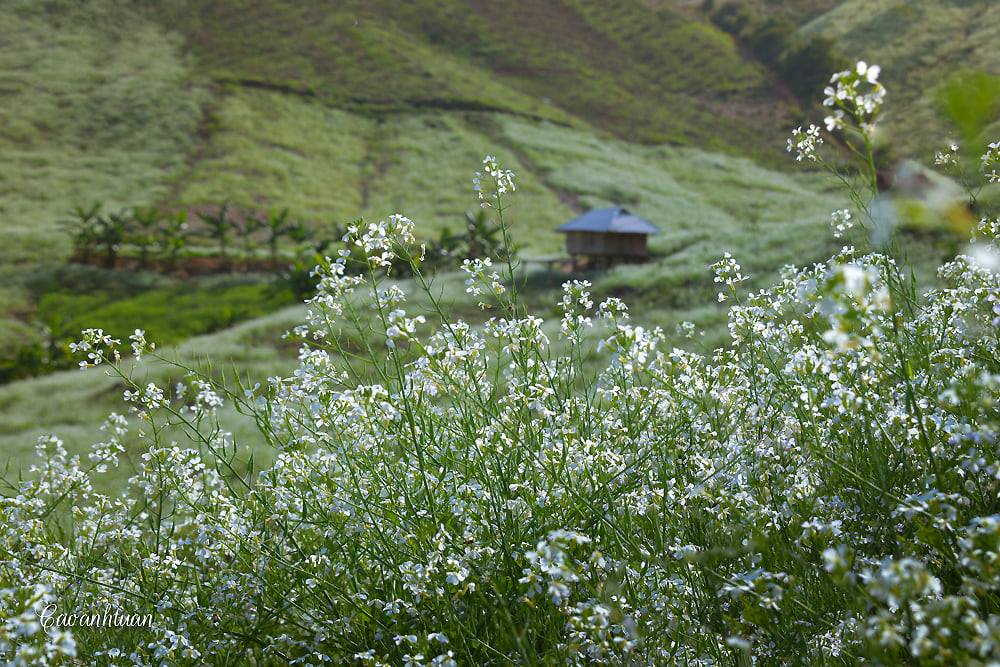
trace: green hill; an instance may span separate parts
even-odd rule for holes
[[[563,240],[551,230],[587,206],[624,203],[665,229],[651,244],[657,261],[591,275],[601,293],[627,295],[650,323],[671,326],[687,318],[709,329],[708,344],[725,336],[706,265],[727,249],[763,284],[785,263],[822,259],[834,246],[825,225],[828,211],[843,204],[816,174],[791,173],[783,138],[804,112],[778,72],[712,20],[726,2],[607,0],[390,2],[378,0],[307,3],[276,0],[239,1],[9,0],[0,6],[0,283],[0,360],[29,342],[43,340],[57,305],[76,303],[62,323],[76,327],[91,314],[121,314],[123,327],[131,308],[171,331],[170,339],[213,331],[281,304],[267,282],[186,281],[143,273],[65,270],[72,243],[61,221],[70,206],[102,200],[108,208],[137,205],[197,208],[227,200],[258,211],[284,206],[315,228],[402,211],[414,219],[425,238],[462,224],[465,210],[474,207],[469,178],[485,153],[495,153],[519,175],[520,189],[512,215],[516,241],[527,258],[557,253]],[[1000,14],[991,2],[807,0],[780,3],[759,0],[743,4],[760,22],[775,17],[794,26],[793,40],[828,36],[840,52],[882,63],[890,91],[888,127],[906,152],[950,132],[939,116],[942,87],[954,71],[1000,71],[991,42]],[[239,305],[197,326],[171,326],[170,299],[181,291],[209,299],[239,294]],[[11,395],[35,401],[40,381],[3,389],[5,409],[22,410]],[[560,276],[534,277],[538,305],[546,304]],[[49,420],[40,418],[0,426],[20,439]],[[916,257],[939,259],[940,243],[919,241]],[[988,98],[982,112],[998,117]],[[104,410],[108,402],[80,399]]]
[[[60,222],[71,205],[102,201],[110,209],[128,205],[203,206],[227,199],[255,209],[287,205],[296,216],[323,222],[384,215],[405,205],[426,234],[461,220],[469,173],[484,152],[505,152],[504,140],[478,119],[497,114],[536,119],[642,142],[670,141],[778,159],[788,104],[774,105],[773,80],[763,67],[743,57],[729,37],[702,20],[637,2],[469,3],[340,2],[332,6],[285,2],[133,2],[118,0],[36,2],[15,0],[0,5],[0,218],[0,351],[40,336],[34,318],[39,297],[61,285],[53,275],[70,252],[69,235]],[[530,185],[525,200],[552,227],[572,211],[512,156],[507,157]],[[526,250],[550,253],[559,243],[554,234],[527,237]],[[730,119],[706,125],[705,117]]]
[[[957,117],[967,120],[970,115],[981,115],[981,123],[989,126],[987,133],[977,137],[980,141],[993,140],[1000,129],[1000,52],[997,48],[997,37],[1000,33],[1000,4],[987,0],[954,1],[950,0],[846,0],[805,24],[800,30],[801,37],[823,35],[832,39],[842,52],[882,66],[886,85],[892,97],[894,109],[887,118],[887,129],[900,154],[918,153],[926,159],[949,139],[972,139],[946,120],[945,105],[949,83],[972,71],[993,75],[992,83],[980,83],[975,94],[966,86],[955,102]]]
[[[711,148],[774,151],[760,131],[766,128],[771,138],[778,129],[772,118],[788,116],[775,101],[775,88],[767,70],[742,56],[729,36],[705,22],[693,20],[666,7],[656,9],[635,0],[584,0],[489,2],[475,0],[401,3],[387,0],[347,0],[331,6],[282,1],[179,2],[163,13],[164,22],[181,33],[203,72],[217,82],[265,88],[319,99],[335,107],[377,112],[434,109],[496,110],[564,122],[577,118],[631,140],[697,142]],[[705,124],[706,114],[745,120],[739,123]]]

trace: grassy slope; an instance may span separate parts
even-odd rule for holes
[[[881,65],[892,102],[887,121],[888,130],[904,154],[918,154],[927,159],[950,138],[956,138],[955,129],[941,119],[938,98],[941,85],[953,74],[967,68],[1000,76],[1000,52],[997,48],[997,36],[1000,32],[1000,3],[983,0],[956,1],[952,0],[847,0],[805,25],[800,31],[802,35],[823,34],[834,39],[843,53]],[[997,99],[991,137],[1000,131],[1000,99]]]
[[[652,141],[673,140],[706,143],[717,149],[776,153],[771,139],[782,129],[773,117],[786,117],[782,105],[774,105],[774,91],[766,71],[743,58],[727,35],[706,24],[679,15],[666,6],[657,10],[634,0],[564,0],[542,3],[531,0],[497,3],[482,0],[398,3],[387,0],[348,0],[319,8],[281,0],[227,0],[211,3],[174,3],[164,20],[183,33],[205,72],[215,79],[298,91],[339,107],[366,110],[411,110],[415,107],[497,109],[564,122],[576,117],[630,138]],[[711,125],[704,123],[704,113],[732,117],[749,106],[754,110],[749,120]]]
[[[69,239],[57,222],[72,204],[101,200],[112,206],[157,198],[166,192],[166,181],[179,172],[194,140],[201,115],[202,90],[192,84],[189,69],[179,54],[179,41],[164,34],[158,26],[103,0],[85,3],[62,3],[46,14],[38,3],[11,1],[0,5],[0,142],[0,349],[34,333],[15,316],[30,312],[31,298],[25,280],[60,262],[69,250]]]
[[[5,219],[0,231],[0,261],[5,263],[51,257],[54,248],[40,241],[52,241],[55,221],[64,211],[67,202],[103,198],[112,204],[161,194],[163,179],[176,172],[192,143],[201,114],[200,91],[190,85],[187,68],[177,52],[179,44],[147,20],[115,12],[110,3],[73,3],[55,19],[42,17],[34,2],[7,2],[0,11],[0,86],[5,96],[0,112],[0,214]]]
[[[504,148],[479,128],[481,119],[495,116],[481,112],[436,112],[396,113],[377,119],[335,109],[297,95],[238,88],[222,96],[213,117],[217,127],[192,170],[181,179],[173,201],[192,206],[229,199],[243,206],[262,208],[285,206],[316,224],[351,221],[361,215],[374,220],[398,211],[413,217],[424,237],[436,235],[444,226],[459,231],[464,222],[463,211],[475,206],[470,177],[484,154]],[[562,241],[550,230],[572,213],[549,191],[529,177],[521,194],[523,203],[537,214],[546,231],[528,237],[526,251],[537,255],[557,251]],[[512,155],[504,156],[510,167],[524,173],[527,169]]]

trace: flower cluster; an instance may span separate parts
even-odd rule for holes
[[[741,266],[732,256],[729,252],[725,252],[723,258],[708,267],[715,273],[714,282],[718,284],[722,284],[729,288],[731,293],[735,293],[736,285],[749,279],[748,276],[743,275]],[[728,298],[725,292],[718,292],[718,301],[723,302]]]
[[[377,268],[389,268],[398,255],[398,251],[401,247],[410,245],[415,242],[413,221],[401,214],[394,214],[387,219],[376,223],[370,223],[365,229],[361,229],[358,224],[349,225],[343,240],[346,244],[352,245],[359,249],[372,267]]]
[[[818,146],[824,142],[820,134],[820,128],[812,124],[804,130],[801,126],[792,131],[792,137],[787,140],[787,146],[786,150],[790,153],[794,152],[796,157],[796,161],[816,161],[818,158],[816,152]]]
[[[510,170],[505,169],[500,166],[495,156],[487,155],[483,160],[483,172],[476,172],[473,178],[473,190],[477,193],[482,207],[496,207],[504,194],[515,192],[514,173]]]
[[[835,238],[842,238],[845,233],[854,226],[850,210],[846,209],[835,210],[831,215],[830,222],[833,232]]]
[[[870,127],[879,113],[886,93],[884,86],[879,81],[880,67],[876,65],[869,65],[863,61],[859,61],[854,68],[836,73],[831,77],[830,84],[824,90],[825,98],[822,104],[831,109],[832,113],[826,117],[824,121],[828,132],[845,128],[848,117],[862,128]]]
[[[958,155],[959,147],[955,142],[950,142],[945,150],[942,150],[935,153],[934,164],[938,166],[951,167],[957,166],[958,162]]]
[[[87,359],[79,361],[79,368],[84,369],[96,366],[108,360],[120,361],[121,356],[117,348],[121,341],[112,337],[101,329],[97,328],[82,330],[82,340],[69,343],[70,351],[75,354],[85,354]]]
[[[461,268],[469,277],[465,280],[466,292],[474,296],[479,296],[488,293],[498,300],[507,291],[498,272],[492,271],[493,263],[491,258],[486,258],[464,259]],[[480,301],[480,308],[487,308],[489,304]]]
[[[982,169],[990,183],[1000,183],[1000,141],[996,141],[989,144],[987,150],[981,157]]]
[[[592,283],[585,280],[573,280],[563,283],[563,296],[560,304],[563,312],[560,329],[561,334],[567,338],[579,342],[584,329],[592,325],[592,319],[588,313],[592,311],[594,304],[591,295]]]

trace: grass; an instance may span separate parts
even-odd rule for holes
[[[42,321],[56,323],[60,331],[73,334],[87,328],[104,328],[110,335],[125,340],[138,326],[145,329],[149,338],[163,345],[172,345],[191,337],[221,330],[232,326],[238,322],[263,316],[295,302],[288,287],[277,281],[252,277],[236,276],[230,278],[202,280],[145,291],[125,298],[113,299],[107,292],[95,291],[85,293],[51,292],[41,298],[38,305],[38,316]]]
[[[253,209],[289,208],[297,215],[313,221],[350,220],[362,209],[362,185],[366,177],[368,153],[366,137],[373,132],[374,123],[369,119],[325,106],[318,102],[288,95],[236,87],[222,95],[212,116],[212,132],[193,167],[178,180],[176,192],[169,195],[168,202],[188,206],[215,204],[227,199]]]
[[[0,112],[0,186],[0,264],[53,259],[68,250],[65,235],[58,233],[57,221],[71,204],[98,199],[114,206],[154,198],[165,192],[164,181],[178,172],[194,142],[201,115],[202,90],[193,85],[177,39],[167,35],[154,24],[117,9],[113,2],[64,3],[55,18],[40,11],[36,3],[12,2],[0,7],[0,84],[6,100]]]
[[[544,186],[509,147],[509,142],[498,142],[476,127],[484,120],[475,114],[421,114],[394,117],[381,125],[382,141],[375,149],[383,161],[380,171],[370,185],[366,210],[372,218],[398,211],[412,217],[422,235],[435,235],[445,226],[459,233],[464,225],[464,212],[478,207],[479,203],[472,190],[472,172],[478,169],[484,154],[497,153],[508,167],[522,174],[516,207],[508,221],[523,254],[536,256],[560,252],[563,239],[552,230],[573,215],[573,210],[561,201],[556,193]],[[497,114],[490,114],[485,120],[503,118]]]
[[[167,181],[181,171],[196,139],[205,91],[193,82],[177,38],[166,35],[159,27],[112,2],[60,3],[46,13],[38,3],[17,1],[0,4],[0,90],[5,102],[0,108],[0,348],[4,350],[35,334],[29,321],[34,305],[27,282],[62,261],[70,251],[69,238],[58,222],[73,204],[101,200],[112,206],[157,199],[167,192]]]
[[[260,2],[229,0],[207,4],[178,3],[164,13],[164,23],[182,33],[205,71],[212,79],[284,90],[320,99],[331,105],[374,113],[432,107],[442,109],[495,110],[565,122],[578,118],[621,135],[644,141],[700,141],[724,151],[777,153],[762,129],[773,125],[755,112],[767,109],[787,118],[787,108],[774,105],[772,81],[765,69],[743,57],[729,38],[712,26],[677,13],[667,6],[656,8],[637,2],[494,3],[449,1],[408,3],[348,1],[320,8],[279,0]],[[729,116],[748,105],[755,110],[744,123],[704,124],[705,113]]]
[[[102,436],[98,426],[109,413],[123,411],[122,392],[124,388],[116,379],[98,371],[68,370],[0,386],[0,466],[9,465],[15,470],[32,452],[36,437],[57,431],[65,439],[71,452],[84,454]],[[285,373],[294,365],[294,358],[287,349],[280,349],[271,334],[288,330],[301,321],[304,311],[302,306],[292,306],[213,334],[193,337],[175,348],[164,350],[168,356],[191,365],[208,368],[207,358],[211,358],[215,368],[230,375],[234,367],[244,377],[264,383],[269,376]],[[183,376],[178,371],[156,364],[148,364],[135,369],[136,376],[171,387]],[[254,432],[252,426],[230,409],[223,413],[223,421],[241,443]],[[247,344],[268,335],[269,344]],[[262,455],[267,451],[253,438],[252,442]],[[108,481],[112,486],[125,481],[117,477]],[[130,451],[134,452],[137,441],[132,439]]]
[[[224,96],[213,118],[216,127],[202,157],[181,181],[185,184],[175,198],[182,205],[195,206],[229,199],[238,205],[260,209],[286,207],[321,230],[325,222],[345,224],[361,216],[376,220],[398,211],[414,218],[423,237],[435,236],[446,226],[457,232],[464,226],[464,211],[478,206],[471,189],[471,174],[485,153],[503,148],[476,128],[474,119],[484,114],[459,112],[396,114],[377,120],[325,106],[313,100],[271,92],[236,88]],[[550,231],[573,212],[534,179],[526,178],[522,205],[531,209],[545,229],[541,234],[524,235],[527,253],[550,253],[557,250],[562,240]],[[526,170],[511,154],[506,161],[523,174]]]

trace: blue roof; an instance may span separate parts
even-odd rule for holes
[[[647,235],[661,233],[658,227],[620,207],[610,207],[608,208],[594,209],[577,217],[557,228],[556,231],[564,233],[575,232],[608,233],[641,234]]]

